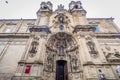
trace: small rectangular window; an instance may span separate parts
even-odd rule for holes
[[[32,76],[36,76],[38,71],[38,66],[36,65],[32,65],[31,70],[31,74]]]
[[[20,64],[22,65],[19,65],[17,70],[16,73],[21,75],[23,71],[24,67],[24,65]]]
[[[5,33],[8,33],[12,31],[15,25],[6,25],[5,29],[4,30]]]

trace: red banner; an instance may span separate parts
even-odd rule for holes
[[[30,65],[26,66],[25,73],[25,74],[29,74],[30,72],[31,66]]]

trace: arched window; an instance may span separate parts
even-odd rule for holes
[[[42,7],[44,8],[42,9],[47,9],[49,7],[46,5]]]
[[[64,30],[64,26],[62,25],[60,25],[59,28],[60,30]]]
[[[79,8],[78,5],[75,5],[74,8],[77,9]]]

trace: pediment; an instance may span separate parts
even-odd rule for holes
[[[116,62],[120,61],[120,58],[116,57],[114,54],[110,53],[108,53],[108,55],[106,57],[108,61],[113,62],[113,61]]]

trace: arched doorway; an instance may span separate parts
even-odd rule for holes
[[[59,32],[55,34],[50,36],[46,45],[46,51],[45,66],[45,70],[44,68],[47,77],[47,75],[51,74],[51,80],[68,80],[70,75],[73,73],[79,74],[80,70],[80,65],[78,51],[78,46],[76,41],[73,36],[67,33],[63,32]],[[70,73],[67,72],[69,71]],[[48,73],[49,71],[49,74]],[[53,76],[55,77],[52,77]]]
[[[68,80],[68,74],[67,61],[62,60],[58,60],[56,63],[56,80]]]

